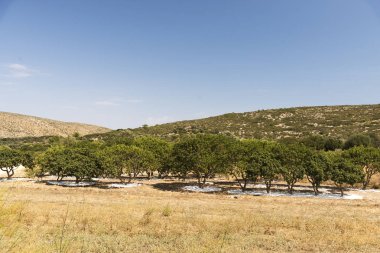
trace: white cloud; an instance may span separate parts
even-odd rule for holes
[[[168,116],[162,116],[160,117],[148,117],[146,120],[146,124],[150,125],[151,126],[159,124],[167,123],[173,121],[173,119]]]
[[[7,76],[14,78],[24,78],[29,77],[37,73],[38,72],[24,65],[23,65],[15,63],[7,65],[8,74]]]

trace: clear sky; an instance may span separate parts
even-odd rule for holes
[[[68,121],[82,122],[101,125],[116,129],[187,119],[198,118],[232,112],[252,111],[259,109],[314,105],[358,104],[380,103],[380,1],[376,0],[218,0],[12,0],[0,0],[0,111],[14,112]]]

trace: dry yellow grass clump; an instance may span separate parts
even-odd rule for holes
[[[380,252],[380,202],[379,193],[370,193],[362,200],[334,200],[281,197],[241,197],[235,198],[222,194],[190,193],[157,189],[153,181],[140,187],[123,189],[77,188],[73,189],[30,182],[9,182],[0,184],[0,190],[3,194],[0,206],[0,252],[171,252],[351,252]]]

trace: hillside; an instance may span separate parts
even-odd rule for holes
[[[262,138],[271,139],[298,138],[310,135],[322,135],[345,139],[349,136],[356,133],[369,133],[380,134],[380,105],[354,105],[352,106],[331,106],[303,107],[282,109],[262,110],[253,112],[237,113],[231,113],[218,116],[195,120],[184,121],[134,129],[113,131],[104,135],[106,136],[141,135],[149,134],[169,138],[175,138],[181,134],[192,133],[220,133],[229,134],[243,138]]]
[[[70,123],[36,117],[17,114],[4,112],[0,112],[0,138],[11,138],[28,137],[51,136],[70,136],[75,133],[79,133],[81,135],[85,135],[97,133],[105,133],[111,130],[103,127],[91,125],[76,123]]]

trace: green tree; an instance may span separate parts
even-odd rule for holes
[[[158,166],[157,162],[152,152],[143,149],[135,146],[127,146],[122,144],[120,145],[116,145],[106,148],[100,152],[101,162],[102,166],[105,176],[110,177],[114,177],[120,179],[123,183],[126,175],[128,175],[129,179],[129,183],[133,177],[137,177],[137,175],[145,171],[149,173],[157,168]]]
[[[23,161],[23,157],[22,153],[16,150],[4,146],[0,146],[0,168],[1,170],[6,172],[7,174],[7,179],[11,178],[14,174],[14,170],[17,166],[21,165]]]
[[[352,186],[357,183],[362,182],[364,176],[361,168],[357,166],[354,165],[350,160],[346,159],[339,154],[338,154],[330,161],[332,161],[331,172],[331,179],[335,184],[338,188],[341,193],[342,198],[344,194],[344,184],[348,184]]]
[[[42,170],[45,171],[51,175],[53,175],[57,176],[57,181],[61,181],[65,176],[68,176],[69,172],[67,167],[68,157],[66,153],[67,153],[64,147],[62,146],[55,146],[50,148],[45,152],[41,155],[41,156],[37,161]]]
[[[245,140],[236,142],[231,153],[231,159],[234,161],[232,165],[229,170],[229,173],[234,176],[242,190],[245,191],[248,181],[257,182],[260,177],[265,181],[266,187],[267,192],[269,193],[271,188],[272,182],[275,179],[278,172],[279,164],[275,156],[273,143],[263,141],[251,140]]]
[[[325,149],[325,145],[326,141],[325,137],[324,137],[320,135],[313,135],[306,137],[302,139],[301,138],[301,143],[308,147],[318,150],[323,150]]]
[[[264,151],[262,154],[263,159],[260,168],[260,175],[262,179],[263,179],[266,186],[266,189],[267,193],[270,193],[272,185],[272,182],[278,178],[278,174],[281,167],[280,164],[280,153],[279,151],[280,147],[277,143],[273,142],[266,142],[264,146]]]
[[[172,159],[171,164],[171,172],[175,174],[184,179],[185,179],[188,174],[197,166],[198,152],[199,148],[197,139],[192,136],[187,136],[182,139],[178,142],[174,144],[171,155]]]
[[[148,176],[154,171],[158,168],[158,163],[154,156],[155,155],[151,152],[135,146],[128,146],[127,155],[127,168],[129,168],[130,174],[129,172],[130,179],[131,181],[132,175],[135,177],[139,174],[143,172],[147,172]]]
[[[99,152],[100,162],[103,169],[102,170],[105,177],[117,178],[122,182],[126,181],[123,175],[132,173],[127,163],[129,155],[129,150],[128,146],[121,144],[110,146]]]
[[[305,170],[308,181],[312,184],[313,190],[316,196],[319,194],[319,188],[321,183],[329,179],[329,173],[330,165],[328,160],[324,154],[324,153],[319,152],[315,151],[310,154],[311,155],[304,157],[307,159],[306,162]]]
[[[57,176],[57,180],[61,180],[65,177],[75,177],[77,183],[84,180],[84,179],[91,180],[91,178],[99,176],[101,174],[100,165],[98,158],[92,150],[87,148],[81,147],[68,147],[59,146],[50,148],[46,151],[38,162],[42,170],[47,172],[51,175]]]
[[[380,172],[380,149],[372,147],[357,146],[348,150],[344,152],[344,156],[346,159],[350,159],[352,163],[363,168],[364,173],[363,184],[363,189],[365,190],[369,184],[371,179],[373,175]]]
[[[190,172],[194,174],[198,180],[199,187],[204,187],[207,179],[213,177],[218,173],[226,173],[227,168],[231,165],[230,153],[234,138],[221,135],[208,135],[199,135],[188,137],[186,137],[174,145],[173,152],[173,163],[176,172],[180,173],[181,175],[185,175]]]
[[[248,181],[256,182],[260,174],[259,167],[261,151],[257,141],[249,140],[242,141],[236,141],[231,147],[231,158],[232,164],[229,168],[228,173],[232,175],[236,180],[243,191],[245,192]]]
[[[289,194],[293,194],[295,184],[304,177],[307,164],[305,161],[310,152],[304,145],[291,144],[286,146],[284,145],[279,149],[281,165],[280,169],[280,173],[287,184]]]
[[[135,138],[134,145],[143,149],[151,152],[152,153],[157,164],[157,170],[159,174],[159,178],[169,174],[168,167],[167,165],[171,151],[171,147],[170,144],[166,141],[158,138],[149,136],[144,136],[146,137],[140,137],[136,139]],[[148,172],[148,177],[152,176]]]
[[[96,155],[91,149],[81,148],[71,149],[67,150],[66,154],[69,161],[67,165],[69,173],[69,176],[75,177],[77,183],[84,180],[90,180],[94,177],[97,177],[101,175],[101,169],[98,157]]]
[[[340,139],[329,137],[328,137],[325,142],[324,149],[326,151],[333,151],[338,149],[342,149],[343,145],[343,143]]]
[[[349,137],[344,144],[344,149],[349,149],[353,147],[360,146],[368,147],[372,145],[372,141],[370,136],[362,134],[357,134]]]

